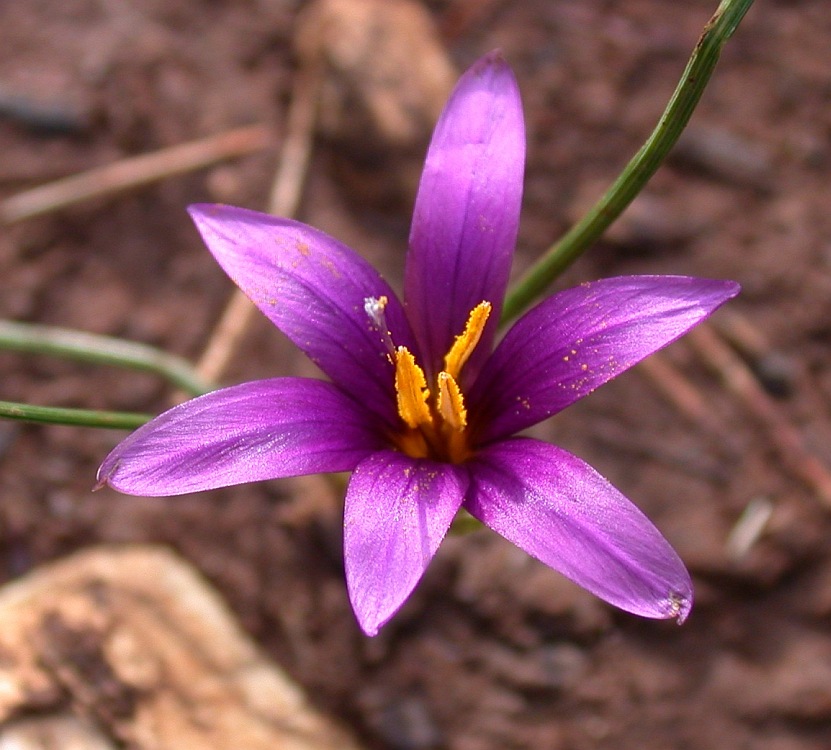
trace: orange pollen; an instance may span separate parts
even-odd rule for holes
[[[455,340],[444,359],[444,369],[437,374],[435,386],[431,392],[423,369],[418,365],[413,354],[405,347],[399,345],[394,354],[396,392],[398,413],[408,429],[396,438],[396,443],[401,450],[412,457],[427,457],[454,462],[461,462],[470,455],[467,432],[467,413],[458,379],[463,367],[470,357],[479,341],[492,308],[489,302],[483,301],[471,311],[464,330]],[[372,306],[368,304],[368,313]]]

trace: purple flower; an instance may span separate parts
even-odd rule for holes
[[[736,283],[683,277],[640,276],[605,279],[554,294],[522,317],[492,350],[518,227],[524,160],[524,128],[516,80],[498,53],[478,61],[460,80],[435,130],[415,206],[404,280],[404,304],[377,272],[353,250],[308,225],[237,208],[199,204],[189,210],[207,245],[233,281],[332,381],[280,377],[221,389],[171,409],[130,435],[103,461],[98,480],[123,492],[142,495],[175,495],[242,483],[311,473],[352,471],[344,508],[344,558],[349,595],[359,623],[372,636],[409,597],[461,507],[524,550],[608,602],[640,616],[685,619],[692,604],[692,584],[683,563],[652,523],[590,466],[559,447],[515,434],[557,413],[686,332],[739,292]]]

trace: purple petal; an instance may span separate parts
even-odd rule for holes
[[[394,615],[414,589],[445,535],[462,502],[467,485],[467,473],[459,467],[410,458],[398,452],[385,451],[371,456],[359,465],[352,475],[346,496],[344,516],[344,556],[347,584],[352,605],[361,628],[371,637]]]
[[[351,470],[365,457],[381,445],[381,440],[369,424],[370,416],[329,382],[300,378],[279,378],[247,383],[213,392],[175,407],[138,429],[118,445],[105,460],[98,472],[99,482],[129,494],[152,496],[176,495],[255,481],[312,473]]]
[[[367,261],[352,250],[324,233],[304,224],[248,210],[218,205],[194,205],[189,210],[206,244],[229,276],[251,299],[264,314],[344,390],[392,424],[396,424],[393,368],[382,338],[365,311],[364,302],[367,297],[387,296],[386,319],[397,345],[412,346],[412,337],[400,303],[392,290]]]
[[[525,138],[522,111],[517,84],[511,71],[500,55],[493,53],[476,62],[460,79],[435,129],[422,176],[415,207],[405,274],[405,296],[408,313],[429,369],[435,373],[456,336],[462,332],[471,308],[485,300],[494,306],[483,337],[466,370],[473,375],[491,348],[507,283],[517,232],[523,180]]]
[[[475,517],[516,545],[597,596],[626,611],[648,617],[685,619],[692,605],[692,584],[683,563],[654,525],[629,501],[593,469],[575,456],[557,447],[534,440],[518,438],[495,444],[481,453],[475,464],[470,467],[472,487],[465,506]]]
[[[740,291],[735,282],[672,276],[634,276],[604,279],[556,293],[531,310],[512,327],[485,366],[470,396],[469,411],[474,417],[479,440],[484,442],[510,435],[555,414],[684,334]]]

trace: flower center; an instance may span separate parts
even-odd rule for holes
[[[457,336],[445,357],[443,369],[437,375],[434,383],[429,384],[424,372],[411,352],[404,346],[394,347],[383,317],[383,310],[387,301],[385,297],[365,299],[365,310],[384,334],[395,368],[395,385],[398,413],[406,428],[393,438],[398,448],[406,454],[416,458],[430,458],[458,463],[470,456],[467,431],[467,413],[458,380],[462,369],[478,344],[492,308],[488,301],[480,302],[470,313],[463,332]]]

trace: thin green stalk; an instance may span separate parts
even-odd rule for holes
[[[0,401],[0,418],[6,418],[16,420],[31,422],[118,429],[135,429],[151,419],[151,415],[135,413],[102,411],[57,407],[47,407],[4,401]]]
[[[658,124],[648,139],[608,190],[592,209],[539,259],[507,296],[502,315],[503,323],[519,315],[544,291],[546,287],[598,239],[639,193],[664,160],[686,126],[716,66],[722,49],[752,4],[754,0],[722,0],[717,10],[705,27],[680,80]]]
[[[190,395],[201,395],[214,389],[212,385],[202,381],[189,363],[182,358],[161,351],[153,347],[112,337],[96,335],[69,329],[33,324],[8,321],[0,321],[0,349],[59,356],[76,360],[154,373],[162,376]]]

